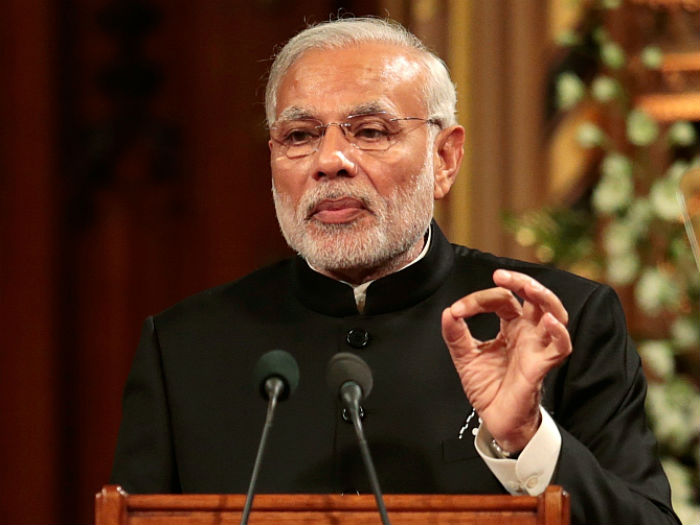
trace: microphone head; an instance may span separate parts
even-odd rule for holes
[[[373,379],[371,369],[363,359],[356,355],[348,352],[341,352],[334,355],[330,360],[327,367],[326,376],[328,386],[334,396],[339,395],[340,389],[346,382],[352,381],[359,385],[362,391],[363,399],[368,397],[373,387]]]
[[[266,391],[265,384],[269,378],[274,377],[281,379],[284,384],[284,389],[277,400],[281,401],[287,399],[295,390],[299,381],[299,370],[298,365],[294,357],[287,351],[276,349],[263,354],[259,359],[254,368],[253,372],[254,386],[260,393],[264,399],[268,399],[268,395]]]

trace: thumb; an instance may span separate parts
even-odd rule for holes
[[[475,343],[465,321],[460,317],[455,317],[452,313],[449,307],[443,311],[441,320],[442,336],[453,358],[458,359],[466,355],[468,351],[474,347]]]

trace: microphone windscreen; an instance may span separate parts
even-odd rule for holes
[[[348,381],[352,381],[358,384],[362,390],[363,398],[367,398],[372,390],[373,384],[373,379],[371,369],[363,359],[356,355],[348,352],[341,352],[334,355],[330,360],[327,367],[326,374],[327,384],[333,395],[337,396],[342,385]]]
[[[265,386],[267,379],[274,377],[280,378],[284,384],[284,389],[277,400],[281,401],[289,397],[295,390],[299,381],[299,369],[295,358],[287,351],[276,349],[263,354],[259,359],[254,368],[253,373],[254,387],[260,392],[264,399],[268,398]]]

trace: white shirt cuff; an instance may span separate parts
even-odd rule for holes
[[[540,405],[540,411],[542,418],[540,427],[530,441],[522,451],[517,459],[505,459],[497,458],[491,453],[489,445],[492,438],[485,425],[481,424],[475,438],[475,448],[488,467],[508,492],[513,495],[519,495],[526,494],[534,496],[542,493],[550,483],[557,463],[561,447],[561,435],[555,423],[549,414]]]

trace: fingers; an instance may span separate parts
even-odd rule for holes
[[[457,317],[452,314],[450,308],[446,308],[442,314],[442,334],[443,338],[450,349],[455,348],[463,349],[462,353],[476,345],[466,324],[461,317]]]
[[[471,333],[464,319],[453,315],[450,308],[446,308],[442,314],[442,336],[454,361],[456,366],[464,359],[470,360],[482,352],[484,343],[472,337]]]
[[[546,313],[542,318],[540,324],[547,334],[549,338],[549,347],[553,351],[551,358],[558,363],[566,357],[572,352],[572,343],[568,331],[563,323],[562,323],[550,313]]]
[[[568,313],[559,299],[553,292],[528,275],[522,273],[500,269],[494,272],[493,278],[496,285],[511,291],[524,299],[526,303],[531,303],[541,311],[545,313],[550,313],[561,323],[565,325],[568,323]]]
[[[514,319],[522,314],[522,307],[510,291],[503,288],[490,288],[492,289],[481,290],[470,294],[457,301],[450,306],[450,311],[453,316],[457,318],[468,318],[481,313],[495,313],[502,319],[508,321]]]
[[[572,344],[566,327],[550,313],[546,313],[542,317],[532,333],[531,344],[527,346],[533,352],[532,355],[539,355],[540,365],[539,367],[542,378],[550,370],[554,367],[559,365],[572,351]]]
[[[515,333],[526,337],[520,341],[529,340],[536,343],[537,352],[543,352],[543,357],[553,366],[571,353],[571,342],[566,326],[568,319],[568,313],[557,296],[533,278],[523,273],[500,269],[494,272],[494,281],[499,287],[474,292],[458,300],[442,313],[442,329],[443,337],[454,357],[458,358],[501,346],[510,342]],[[481,313],[495,313],[501,320],[501,331],[495,339],[483,343],[472,338],[465,320]],[[522,306],[514,294],[525,300]],[[518,323],[519,317],[528,324]]]
[[[467,325],[465,319],[481,313],[496,313],[502,320],[509,321],[518,317],[522,314],[522,307],[510,291],[502,288],[492,288],[475,292],[460,299],[444,310],[442,316],[442,335],[454,359],[459,359],[465,356],[471,351],[479,353],[490,348],[492,341],[482,343],[472,337]]]

